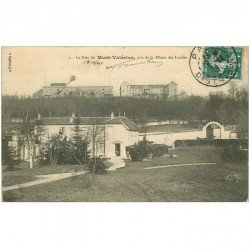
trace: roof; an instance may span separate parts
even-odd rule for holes
[[[123,86],[124,85],[129,85],[131,89],[132,88],[133,90],[133,88],[136,89],[134,88],[141,89],[146,87],[151,88],[164,88],[169,85],[178,85],[178,84],[172,81],[170,83],[164,84],[132,84],[124,83],[120,84]]]
[[[122,124],[127,130],[132,131],[139,131],[139,129],[137,125],[126,117],[115,117],[115,118],[104,121],[103,124]]]
[[[71,119],[70,118],[72,117],[51,117],[49,118],[41,118],[43,125],[72,125]],[[87,125],[98,124],[103,122],[109,118],[107,117],[78,117],[80,120],[80,125]]]
[[[84,125],[101,124],[107,125],[108,124],[122,124],[127,130],[132,131],[138,131],[139,129],[137,125],[126,117],[116,117],[112,119],[111,119],[108,117],[78,117],[80,120],[80,125]],[[43,125],[72,125],[71,119],[70,118],[72,117],[50,117],[48,118],[41,118]]]
[[[85,88],[89,89],[88,88],[94,89],[98,88],[96,89],[103,88],[110,89],[114,88],[112,86],[104,85],[99,85],[101,86],[97,85],[93,86],[89,85],[83,86],[78,85],[70,86],[72,85],[68,86],[64,85],[65,86],[57,85],[52,85],[54,86],[50,85],[52,86],[45,86],[42,88],[47,88],[49,89],[59,87],[65,87],[64,89],[87,89]]]
[[[152,88],[150,89],[155,88],[165,88],[166,86],[166,84],[155,84],[153,85],[149,84],[147,85],[131,85],[129,86],[133,89],[134,88],[140,89],[145,88]]]
[[[66,83],[52,83],[51,86],[66,86]]]

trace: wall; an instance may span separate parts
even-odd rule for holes
[[[147,140],[155,143],[166,144],[166,145],[173,146],[175,141],[178,140],[193,139],[197,139],[197,137],[202,138],[206,138],[206,133],[202,130],[196,130],[194,131],[183,132],[175,133],[148,133],[147,136]],[[143,138],[144,134],[139,134],[141,141]]]
[[[159,133],[148,133],[147,136],[147,140],[156,143],[161,143],[166,144],[170,146],[174,146],[174,142],[177,140],[185,140],[201,138],[206,138],[206,129],[204,126],[202,130],[199,130],[189,131],[174,133],[163,133],[165,132]],[[231,131],[225,131],[223,126],[222,125],[221,129],[213,129],[213,135],[215,136],[214,139],[236,139],[236,138],[235,134],[231,133]],[[144,133],[140,133],[142,134],[139,134],[140,140],[143,140]]]
[[[138,141],[138,133],[136,132],[129,131],[121,124],[114,124],[112,125],[105,125],[105,144],[106,146],[105,151],[105,155],[108,157],[115,157],[115,143],[120,143],[121,147],[121,157],[126,157],[126,146],[133,145],[134,143]]]

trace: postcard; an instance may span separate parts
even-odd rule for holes
[[[192,47],[2,47],[2,201],[7,202],[37,201],[100,202],[215,202],[248,202],[248,66],[248,47],[236,46],[194,46]]]

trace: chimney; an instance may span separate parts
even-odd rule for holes
[[[114,117],[114,112],[111,112],[111,119],[114,119],[115,115]]]

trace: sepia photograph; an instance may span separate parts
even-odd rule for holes
[[[248,47],[237,46],[141,47],[126,47],[2,47],[2,120],[2,202],[244,202],[248,201],[248,102],[249,98],[248,79]]]

